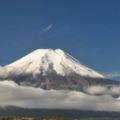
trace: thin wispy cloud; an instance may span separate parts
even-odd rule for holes
[[[120,72],[112,72],[114,73],[110,73],[106,74],[106,77],[109,78],[116,78],[120,77]]]
[[[46,32],[47,32],[51,30],[53,28],[53,24],[50,24],[41,31]]]

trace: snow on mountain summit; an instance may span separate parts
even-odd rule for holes
[[[78,60],[77,60],[67,53],[60,49],[52,50],[54,49],[40,49],[36,50],[24,57],[14,62],[13,63],[6,66],[5,67],[9,73],[14,73],[19,74],[26,73],[30,73],[34,75],[39,74],[42,72],[44,72],[44,74],[47,74],[47,72],[53,70],[58,74],[62,75],[63,76],[67,74],[73,73],[73,72],[78,74],[82,76],[90,77],[95,78],[104,78],[104,76],[89,68],[79,63]]]

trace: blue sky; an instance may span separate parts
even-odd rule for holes
[[[87,65],[96,70],[103,73],[115,73],[119,74],[120,70],[120,10],[120,1],[118,0],[59,0],[1,0],[0,3],[0,64],[3,65],[8,64],[17,59],[36,49],[41,48],[60,48],[64,50],[69,53],[76,58],[82,63]]]

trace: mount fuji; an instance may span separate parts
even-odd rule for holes
[[[1,67],[0,68],[0,80],[12,80],[18,84],[23,86],[27,86],[38,87],[49,90],[50,89],[58,89],[56,90],[62,89],[79,90],[83,90],[84,87],[87,87],[93,85],[107,85],[120,84],[118,83],[120,82],[107,79],[105,76],[83,65],[77,60],[67,53],[60,49],[52,50],[54,49],[38,49],[29,54],[22,58],[8,65]]]

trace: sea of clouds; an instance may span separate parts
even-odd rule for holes
[[[114,86],[109,89],[107,87],[99,86],[94,86],[87,89],[86,90],[87,94],[78,91],[60,90],[44,90],[40,88],[36,88],[30,87],[20,86],[15,83],[11,80],[0,81],[0,106],[4,106],[3,107],[11,105],[12,106],[16,106],[30,108],[50,108],[69,109],[80,109],[87,110],[114,111],[120,111],[120,88],[119,86]],[[113,94],[117,94],[119,96],[117,97],[113,97]],[[102,92],[102,95],[97,96],[94,94],[101,94]]]

